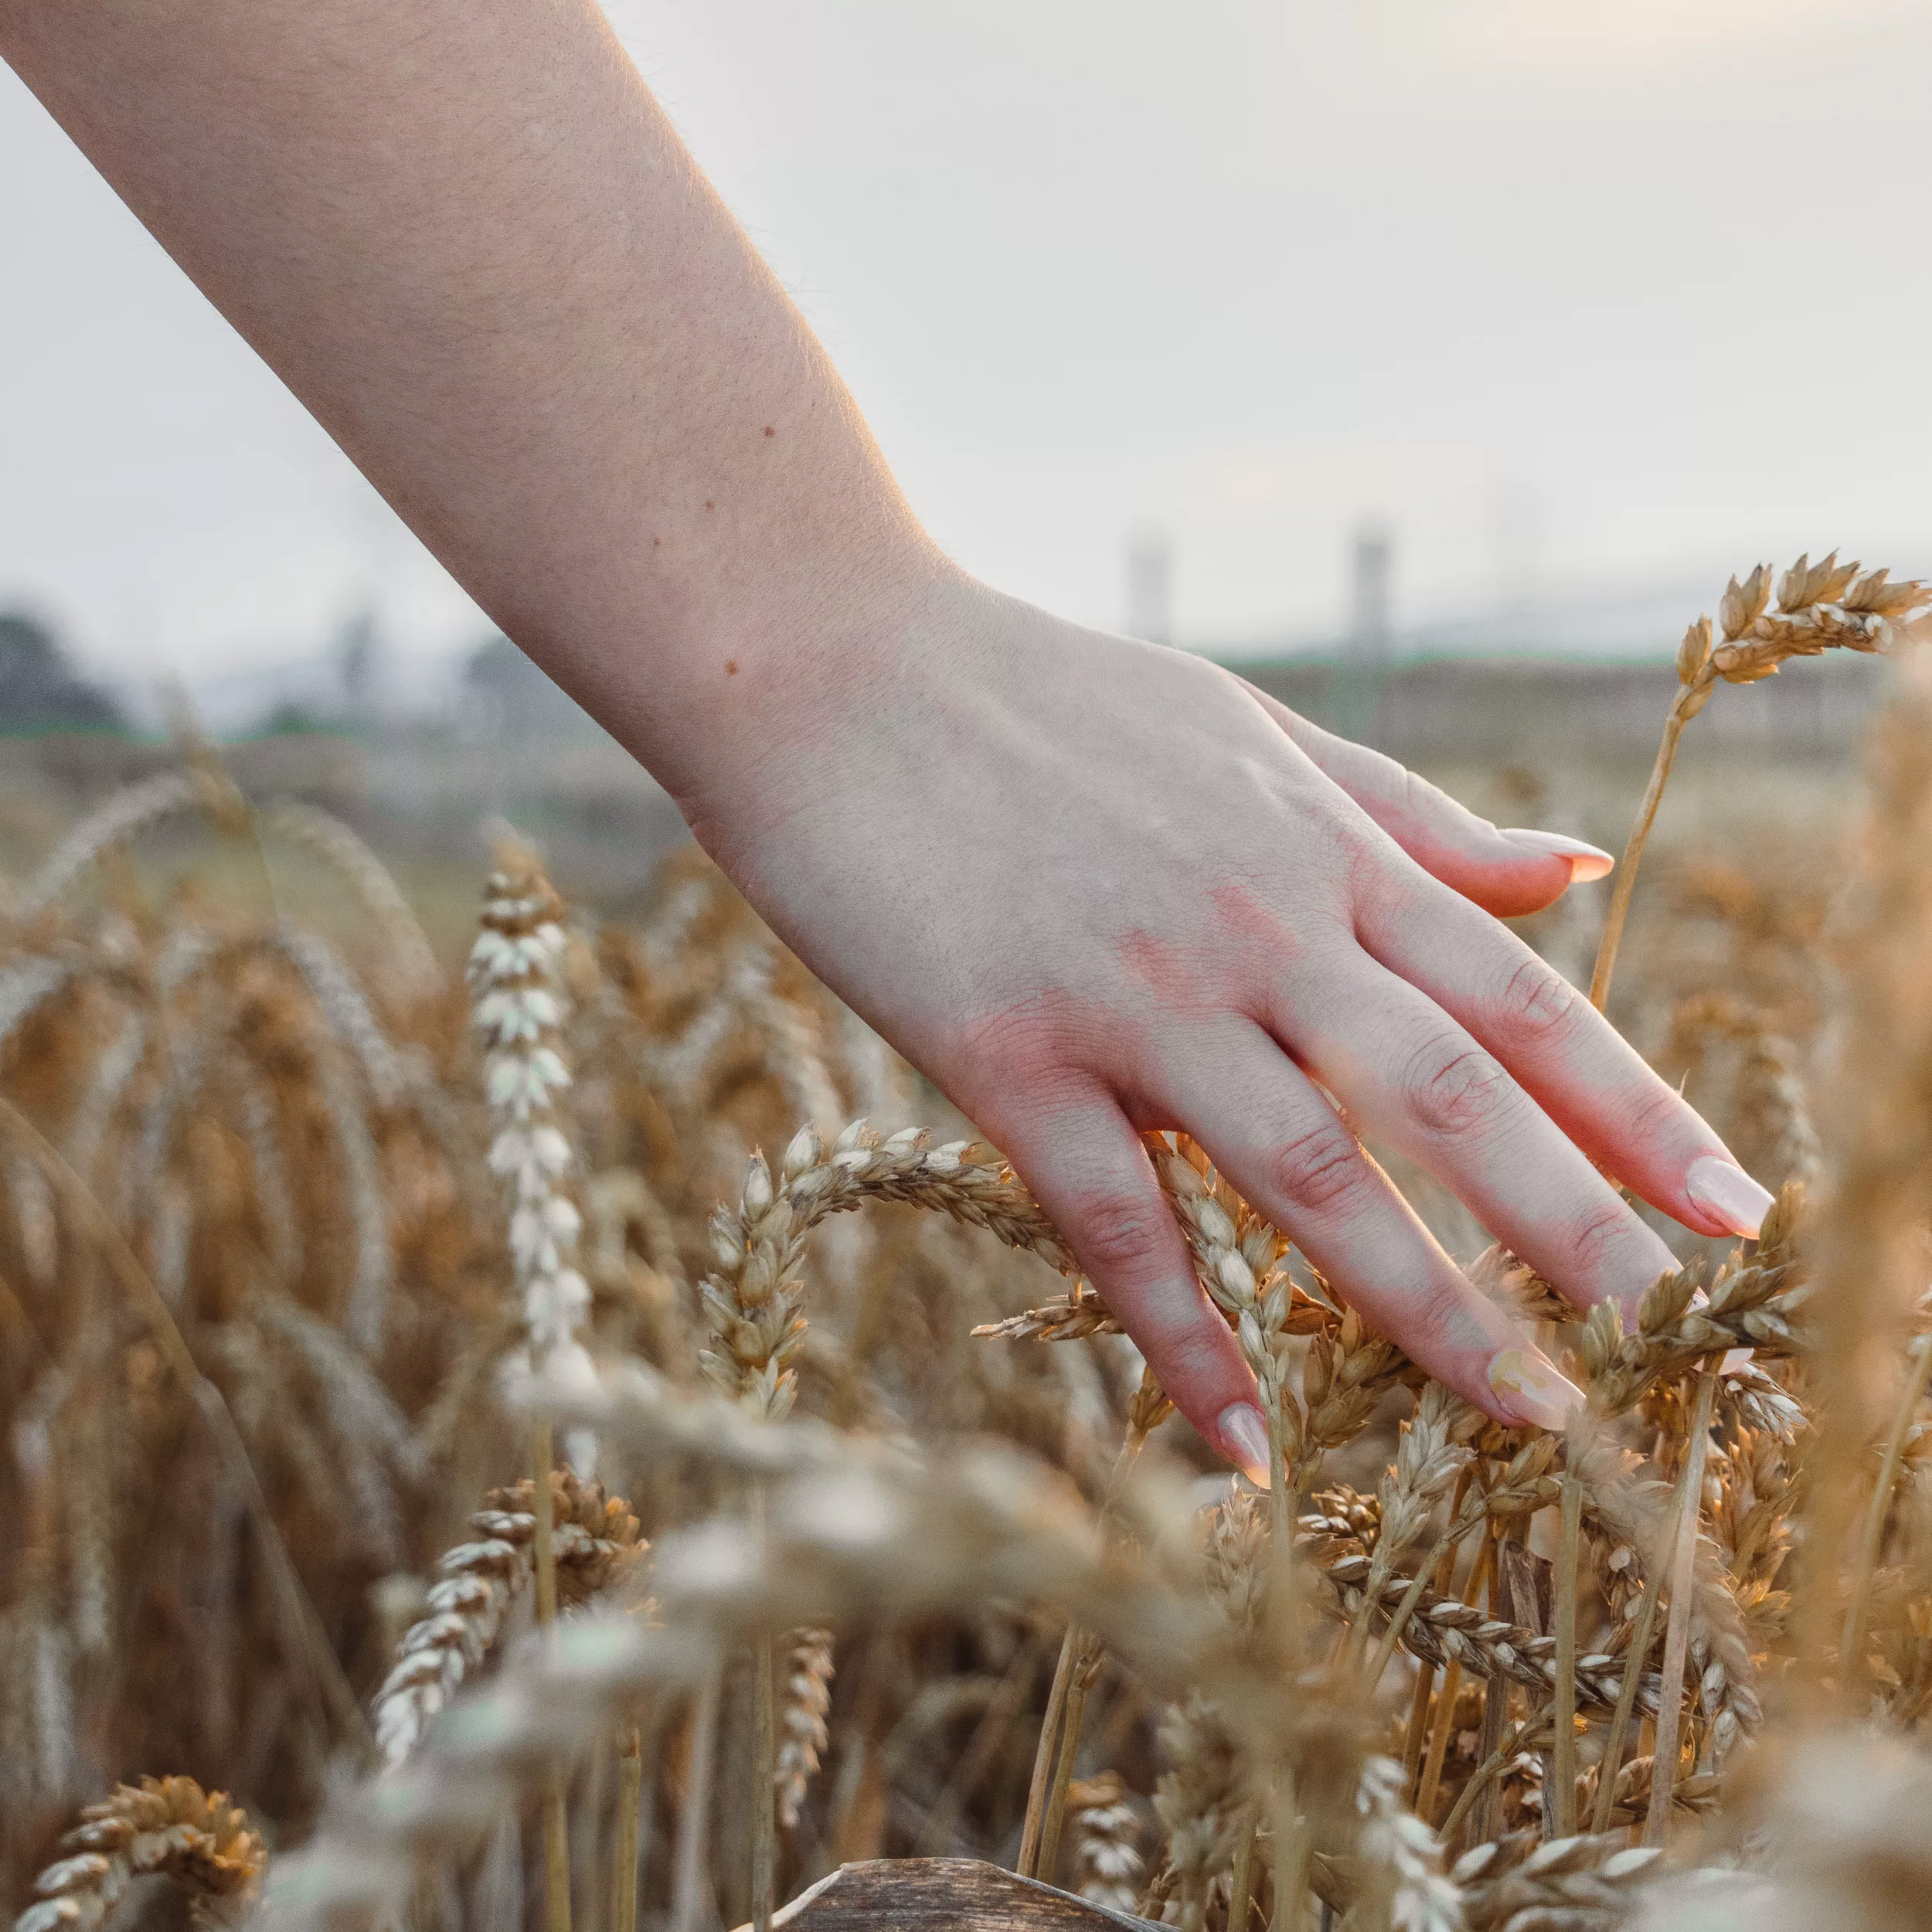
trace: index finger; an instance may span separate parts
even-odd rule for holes
[[[1369,889],[1356,906],[1359,942],[1382,964],[1424,992],[1482,1043],[1579,1148],[1645,1200],[1699,1234],[1755,1236],[1774,1197],[1742,1168],[1713,1130],[1643,1060],[1577,989],[1502,925],[1417,869],[1397,890]]]

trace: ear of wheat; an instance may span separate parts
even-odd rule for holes
[[[87,1806],[61,1842],[66,1855],[39,1873],[32,1886],[37,1900],[16,1918],[14,1932],[85,1932],[103,1922],[136,1878],[158,1877],[172,1880],[199,1905],[217,1909],[215,1915],[236,1921],[259,1889],[267,1863],[264,1844],[243,1811],[230,1806],[224,1793],[206,1791],[189,1777],[143,1777],[136,1786],[121,1785],[106,1801]]]

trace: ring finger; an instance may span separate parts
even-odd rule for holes
[[[1192,1038],[1159,1073],[1157,1104],[1194,1137],[1241,1192],[1284,1229],[1352,1308],[1433,1375],[1503,1420],[1557,1427],[1580,1395],[1529,1342],[1509,1315],[1481,1294],[1437,1243],[1321,1092],[1259,1026],[1232,1021]]]

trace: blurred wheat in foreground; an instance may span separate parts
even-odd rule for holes
[[[1654,866],[1614,1011],[1781,1198],[1756,1243],[1689,1243],[1625,1333],[1610,1309],[1573,1310],[1505,1251],[1468,1257],[1473,1279],[1539,1331],[1590,1397],[1562,1437],[1489,1423],[1376,1338],[1183,1137],[1148,1147],[1209,1294],[1236,1331],[1271,1415],[1272,1491],[1229,1478],[1192,1438],[1019,1181],[693,857],[675,859],[634,924],[573,917],[527,849],[503,838],[464,980],[447,980],[399,890],[354,833],[308,804],[244,798],[207,753],[109,801],[10,896],[0,978],[0,1366],[13,1479],[0,1490],[0,1840],[24,1932],[267,1913],[277,1926],[700,1931],[753,1922],[845,1860],[942,1855],[983,1857],[1189,1932],[1932,1926],[1932,1442],[1920,1418],[1932,1359],[1932,668],[1910,650],[1874,736],[1863,828],[1821,828],[1812,866]],[[1602,1005],[1679,738],[1713,693],[1799,654],[1898,642],[1927,594],[1831,560],[1736,583],[1680,655],[1682,685],[1607,920],[1592,994]],[[147,884],[138,842],[165,819],[195,820],[240,888]]]

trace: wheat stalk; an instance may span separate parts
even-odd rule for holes
[[[1669,712],[1655,763],[1617,875],[1593,972],[1590,998],[1599,1011],[1604,1009],[1638,867],[1685,726],[1709,702],[1719,682],[1751,683],[1775,674],[1792,657],[1818,655],[1834,647],[1871,652],[1886,648],[1913,613],[1932,600],[1932,587],[1916,582],[1892,583],[1883,569],[1859,576],[1859,565],[1840,566],[1835,552],[1814,566],[1805,555],[1778,579],[1774,610],[1770,568],[1758,565],[1742,584],[1733,577],[1719,604],[1720,635],[1714,640],[1710,618],[1702,616],[1686,632],[1675,660],[1681,685]]]
[[[582,1338],[590,1289],[574,1263],[582,1217],[567,1182],[576,1158],[557,1097],[572,1083],[560,1037],[566,1005],[561,969],[566,947],[559,900],[528,849],[504,838],[466,971],[472,995],[471,1026],[485,1037],[484,1087],[498,1124],[488,1164],[505,1180],[510,1201],[509,1243],[526,1325],[524,1363],[529,1372],[551,1382],[594,1380],[596,1369]],[[533,1425],[530,1447],[537,1618],[541,1628],[553,1625],[559,1608],[551,1475],[555,1453],[551,1422],[540,1416]],[[549,1932],[570,1932],[571,1911],[567,1819],[561,1781],[553,1780],[544,1794],[546,1883]],[[572,1443],[572,1461],[587,1475],[595,1456],[594,1440],[580,1434]]]

